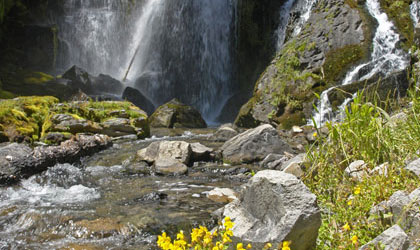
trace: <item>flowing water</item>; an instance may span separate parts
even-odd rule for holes
[[[58,15],[60,49],[58,66],[63,70],[75,64],[93,74],[104,73],[121,80],[127,77],[129,83],[143,92],[157,107],[175,97],[185,103],[197,107],[207,120],[215,120],[229,96],[232,87],[233,57],[236,34],[236,0],[217,0],[207,1],[185,0],[149,0],[137,1],[123,0],[119,1],[111,0],[88,1],[80,0],[65,0],[64,15]]]
[[[248,178],[228,173],[229,167],[212,164],[195,165],[191,167],[187,176],[179,177],[166,177],[133,173],[127,170],[127,163],[134,158],[136,152],[158,138],[140,141],[118,142],[112,148],[85,159],[79,165],[60,164],[41,174],[36,175],[14,186],[0,188],[0,249],[94,249],[152,249],[157,235],[163,230],[174,232],[182,228],[186,230],[199,224],[207,225],[211,228],[215,222],[209,215],[223,205],[206,199],[206,193],[215,187],[237,187]],[[189,132],[181,136],[166,138],[172,140],[200,141],[205,144],[215,147],[219,145],[206,140],[207,135],[196,135]]]
[[[400,40],[399,34],[396,33],[394,25],[387,17],[386,13],[381,12],[380,4],[378,0],[366,0],[366,6],[370,14],[377,20],[378,24],[373,41],[373,49],[370,61],[360,65],[348,72],[341,85],[346,85],[358,81],[366,80],[374,76],[385,77],[396,71],[405,69],[408,65],[408,54],[398,47]],[[318,126],[325,124],[325,122],[334,118],[338,114],[334,114],[330,103],[328,99],[328,93],[336,87],[332,87],[321,94],[317,109],[313,116]],[[346,104],[353,99],[349,98],[340,107],[338,113],[342,112]],[[313,120],[309,122],[313,125]]]
[[[417,0],[413,0],[410,6],[410,14],[415,26],[418,22],[419,24],[420,16],[420,2]]]

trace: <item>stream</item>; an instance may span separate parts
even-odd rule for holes
[[[14,186],[0,188],[0,249],[155,249],[156,236],[164,230],[173,234],[181,229],[188,231],[199,225],[207,225],[210,229],[218,222],[209,215],[224,205],[207,199],[206,194],[215,187],[227,187],[236,189],[250,177],[249,166],[231,167],[215,163],[197,163],[190,167],[188,175],[173,177],[156,176],[143,173],[130,171],[129,164],[134,158],[138,150],[148,146],[152,142],[158,140],[182,140],[190,142],[199,142],[209,147],[218,148],[223,143],[216,143],[208,139],[213,129],[203,129],[191,131],[154,131],[155,136],[151,139],[131,141],[116,141],[113,147],[90,157],[85,157],[78,165],[60,164],[42,173],[25,180]],[[175,134],[171,136],[161,136],[170,133]]]

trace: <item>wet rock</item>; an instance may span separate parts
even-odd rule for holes
[[[195,109],[182,103],[178,99],[174,99],[169,102],[157,108],[155,112],[150,116],[150,126],[153,127],[178,128],[206,128],[207,124],[206,123],[199,112]]]
[[[155,107],[152,102],[143,95],[140,91],[136,89],[131,87],[127,87],[124,91],[122,97],[123,99],[131,102],[138,107],[146,111],[148,115],[150,115],[155,111]]]
[[[52,124],[53,123],[52,127],[50,130],[53,132],[68,132],[73,134],[80,133],[96,133],[101,132],[102,128],[102,127],[95,123],[94,122],[71,115],[67,114],[56,114],[58,115],[54,115],[51,119]]]
[[[96,236],[94,237],[105,238],[110,237],[117,234],[128,235],[130,230],[127,226],[114,219],[108,218],[100,218],[102,219],[90,220],[84,220],[76,222],[75,225],[84,229],[81,238]]]
[[[407,171],[411,172],[419,177],[420,177],[420,158],[418,159],[417,159],[409,163],[405,168]]]
[[[71,102],[85,102],[92,101],[92,98],[91,98],[86,94],[80,90],[78,92],[70,97],[68,101]]]
[[[360,181],[365,177],[367,176],[367,167],[364,161],[360,160],[353,162],[345,169],[345,173],[347,176],[359,181]]]
[[[69,134],[65,134],[57,132],[49,132],[51,133],[47,133],[43,138],[42,136],[41,141],[52,144],[58,144],[67,140],[71,138],[71,135]]]
[[[213,159],[212,152],[213,154],[214,150],[199,143],[194,143],[190,144],[192,152],[192,160],[193,162],[200,161],[209,161]]]
[[[210,200],[220,203],[228,203],[238,199],[238,194],[234,191],[232,189],[226,188],[215,188],[209,192],[207,196]]]
[[[137,153],[139,160],[145,161],[152,164],[159,159],[172,159],[184,164],[188,165],[190,162],[192,151],[190,144],[186,142],[182,141],[158,141],[150,144],[147,148],[139,150]]]
[[[94,92],[99,93],[112,93],[110,94],[121,93],[123,90],[123,84],[119,81],[115,79],[108,75],[103,74],[99,74],[97,77],[93,77],[92,82],[92,87],[94,91]]]
[[[165,199],[169,196],[167,194],[160,192],[151,192],[137,199],[136,200],[140,202],[151,202],[160,201]]]
[[[319,228],[321,224],[321,214],[316,202],[316,198],[303,183],[294,176],[280,171],[268,170],[264,170],[259,172],[253,177],[249,181],[244,187],[239,200],[235,200],[224,207],[223,216],[229,216],[234,223],[233,234],[242,241],[250,241],[256,249],[261,249],[266,242],[270,242],[274,245],[286,240],[292,241],[291,249],[303,250],[306,249],[312,249],[315,245]]]
[[[142,161],[138,162],[128,165],[125,170],[128,174],[143,174],[147,175],[150,174],[150,166],[145,162]]]
[[[225,143],[221,149],[224,161],[234,164],[247,163],[263,160],[269,153],[283,153],[287,151],[292,151],[289,145],[281,139],[276,130],[271,125],[265,124],[253,129],[248,130],[236,136]]]
[[[188,167],[184,164],[174,159],[170,158],[159,158],[154,162],[154,167],[156,174],[165,175],[182,175],[187,173],[188,169]]]
[[[73,66],[62,75],[62,78],[70,80],[71,81],[67,83],[67,86],[72,87],[70,88],[78,90],[77,89],[89,94],[93,93],[92,80],[93,80],[91,75],[83,69],[79,67],[75,66]]]
[[[238,133],[236,130],[229,126],[222,126],[217,130],[211,138],[211,139],[215,141],[219,141],[224,142],[238,135]]]
[[[391,250],[407,250],[409,247],[409,240],[407,234],[397,225],[395,225],[389,228],[380,235],[373,240],[366,244],[361,247],[360,250],[378,249]]]
[[[0,185],[3,185],[13,183],[19,180],[41,172],[59,163],[72,163],[78,161],[81,157],[88,156],[107,148],[112,145],[111,139],[105,135],[86,135],[80,134],[64,142],[57,146],[39,146],[33,149],[33,150],[22,144],[13,144],[0,148],[0,157],[8,158],[10,160],[0,160]]]

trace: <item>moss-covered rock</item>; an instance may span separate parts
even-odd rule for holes
[[[203,128],[208,127],[206,123],[199,112],[195,109],[189,106],[182,103],[178,99],[174,99],[169,102],[157,108],[150,118],[150,126],[153,127],[178,128]]]
[[[141,138],[147,137],[150,133],[147,114],[129,102],[85,102],[59,103],[58,99],[54,97],[44,96],[34,96],[30,97],[21,97],[13,99],[0,101],[0,130],[2,134],[12,141],[33,141],[42,138],[47,141],[53,141],[47,136],[53,133],[62,133],[66,139],[68,134],[87,133],[100,133],[114,136],[134,134]],[[119,121],[124,120],[124,127],[117,126],[115,121]]]
[[[303,28],[300,34],[286,42],[275,58],[258,80],[255,87],[253,96],[249,102],[242,107],[235,122],[237,126],[254,127],[261,123],[270,123],[284,128],[288,128],[294,125],[302,125],[310,118],[316,95],[313,93],[320,93],[328,87],[339,84],[346,72],[350,67],[367,59],[370,41],[372,35],[369,28],[370,24],[363,7],[352,1],[340,0],[320,0],[317,4],[311,16]]]

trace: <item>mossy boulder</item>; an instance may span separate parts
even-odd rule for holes
[[[252,98],[242,107],[235,121],[236,125],[242,127],[254,127],[266,122],[287,129],[295,125],[303,125],[311,117],[316,95],[331,86],[338,85],[349,68],[367,59],[370,41],[372,35],[369,29],[370,25],[362,6],[355,3],[351,7],[346,0],[324,0],[318,1],[311,16],[298,35],[289,39],[278,53],[272,62],[257,81]]]
[[[48,142],[50,133],[62,133],[66,139],[68,134],[87,133],[98,133],[116,136],[134,134],[141,138],[147,137],[150,133],[147,114],[129,102],[83,102],[59,103],[58,98],[47,96],[33,96],[29,97],[23,97],[7,100],[0,100],[0,130],[3,140],[7,137],[11,141],[35,141],[42,138]]]
[[[199,112],[194,108],[189,106],[182,103],[178,99],[174,99],[169,102],[161,106],[154,112],[150,118],[150,126],[153,127],[178,128],[206,128],[207,124],[206,123]]]

